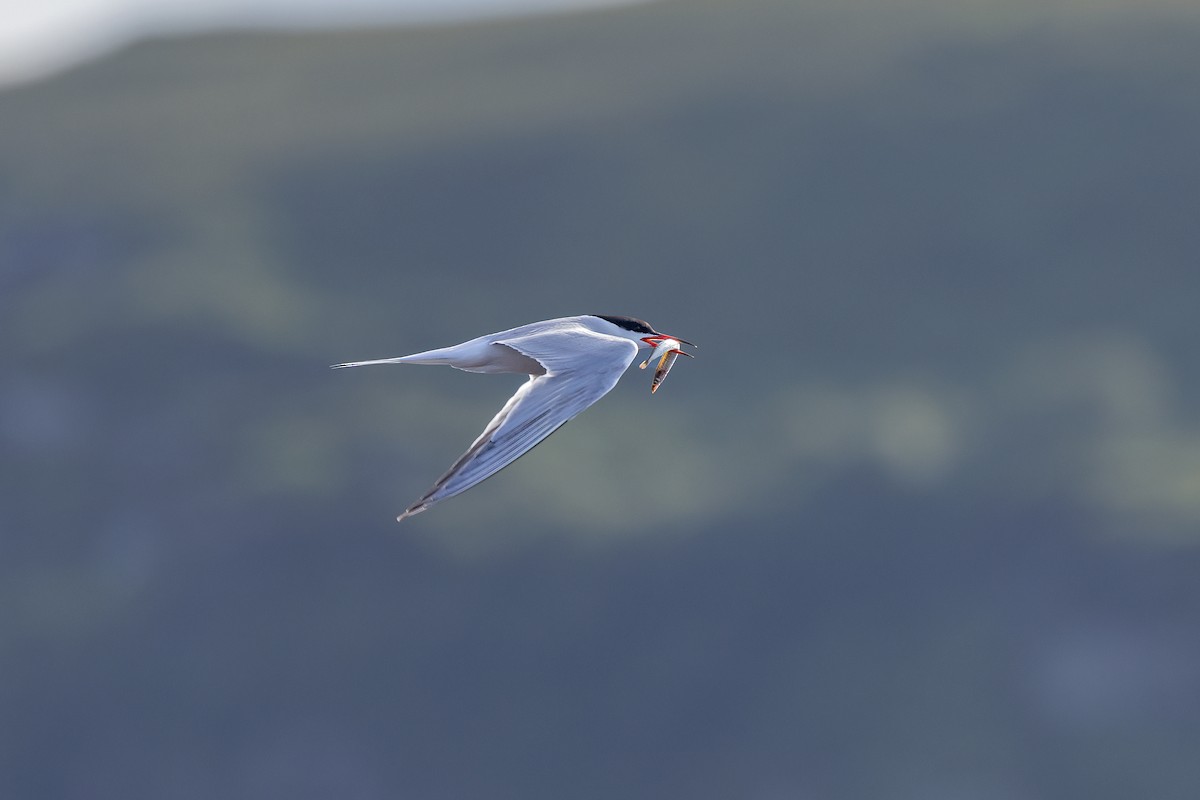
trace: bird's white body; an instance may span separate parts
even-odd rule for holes
[[[584,315],[536,322],[469,340],[460,344],[401,357],[337,364],[335,368],[383,364],[446,365],[469,372],[529,374],[530,378],[509,400],[462,457],[421,498],[398,517],[401,521],[473,486],[507,466],[612,389],[641,348],[668,337],[656,332],[645,323],[631,318]]]
[[[484,373],[522,373],[536,375],[544,374],[546,369],[535,360],[524,356],[510,346],[501,345],[502,341],[540,334],[557,334],[563,337],[564,346],[573,340],[581,347],[580,354],[586,353],[585,337],[589,334],[627,340],[635,345],[634,354],[638,347],[651,347],[639,335],[593,315],[583,315],[536,322],[476,338],[460,344],[400,357],[339,364],[333,368],[340,368],[382,364],[404,364],[447,365],[464,371]]]

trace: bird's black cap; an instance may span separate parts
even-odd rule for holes
[[[636,333],[653,334],[658,334],[648,323],[643,320],[627,316],[594,314],[594,316],[607,321],[622,328]]]

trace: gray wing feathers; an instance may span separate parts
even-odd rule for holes
[[[546,366],[546,374],[532,377],[515,393],[470,447],[433,486],[430,490],[400,516],[401,520],[425,510],[435,503],[465,491],[494,474],[527,452],[568,421],[591,405],[613,388],[636,354],[637,348],[631,341],[590,333],[586,349],[563,346],[563,332],[557,331],[499,341]]]

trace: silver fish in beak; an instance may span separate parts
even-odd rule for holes
[[[682,343],[678,340],[669,338],[664,338],[654,343],[651,355],[639,365],[639,369],[646,369],[652,359],[657,356],[658,360],[651,386],[651,392],[655,393],[668,374],[680,354],[692,359],[692,355],[681,350]]]

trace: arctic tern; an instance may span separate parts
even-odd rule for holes
[[[503,469],[611,390],[642,348],[655,348],[662,344],[665,350],[654,390],[665,376],[662,364],[680,354],[692,357],[677,348],[680,344],[695,345],[681,338],[656,332],[646,321],[627,316],[605,315],[580,315],[537,322],[472,339],[461,344],[400,357],[336,364],[333,369],[380,364],[412,364],[445,365],[469,372],[529,374],[529,380],[521,386],[468,449],[428,491],[396,518],[400,522],[472,487]]]

